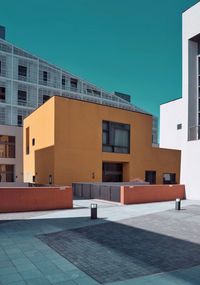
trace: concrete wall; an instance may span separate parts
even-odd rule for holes
[[[165,148],[178,149],[182,149],[183,141],[184,136],[183,135],[187,128],[183,121],[184,115],[183,100],[181,99],[177,99],[179,100],[172,101],[167,103],[160,106],[160,147]],[[182,124],[182,129],[177,129],[177,124]]]
[[[185,199],[185,189],[184,185],[149,185],[143,186],[145,185],[141,186],[121,186],[121,203],[124,204],[130,204],[147,203],[154,202],[169,201],[177,199],[175,198]]]
[[[0,135],[16,136],[15,137],[15,158],[0,158],[0,164],[9,164],[14,165],[15,171],[14,175],[15,179],[15,182],[23,182],[23,144],[22,135],[23,131],[22,127],[12,126],[4,125],[0,125]],[[0,186],[1,188],[1,184],[0,182]]]
[[[30,179],[33,175],[37,176],[36,183],[46,183],[47,175],[48,171],[44,165],[43,160],[52,161],[51,155],[54,155],[54,167],[53,180],[56,185],[70,185],[74,182],[98,182],[102,181],[102,162],[116,162],[123,163],[123,181],[129,181],[138,178],[144,179],[145,175],[145,170],[155,170],[157,173],[157,183],[162,183],[162,179],[163,173],[170,172],[175,172],[177,177],[177,182],[179,182],[180,161],[180,151],[166,150],[156,148],[152,148],[152,116],[97,104],[70,99],[57,96],[51,99],[25,119],[24,124],[24,129],[30,127],[30,138],[34,137],[36,141],[35,147],[30,146],[30,155],[24,155],[24,163],[25,173],[31,172]],[[130,124],[130,154],[126,154],[102,152],[102,120],[118,122],[126,124]],[[41,153],[49,147],[54,147],[52,154],[47,154],[41,159],[36,162],[35,158],[37,157],[36,151]],[[48,128],[48,133],[44,132]]]
[[[64,187],[60,188],[56,187],[39,187],[15,188],[0,188],[0,213],[7,212],[21,212],[26,211],[45,210],[60,209],[64,209],[73,208],[72,195],[72,191],[71,187]]]

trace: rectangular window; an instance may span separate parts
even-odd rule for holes
[[[48,77],[48,73],[45,71],[43,71],[43,81],[46,82],[47,82]]]
[[[1,102],[5,101],[6,97],[6,88],[4,87],[0,87],[0,100]]]
[[[177,130],[178,130],[182,129],[182,124],[177,124]]]
[[[76,90],[77,88],[78,80],[73,78],[71,78],[70,81],[70,85],[72,90]]]
[[[23,122],[23,118],[22,115],[18,115],[17,118],[17,122],[18,126],[22,126]]]
[[[14,136],[0,135],[0,157],[3,158],[15,158],[15,138]]]
[[[0,182],[14,182],[14,165],[12,165],[0,164]]]
[[[26,66],[18,65],[18,76],[21,76],[26,77],[27,75],[27,67]]]
[[[27,127],[26,130],[26,154],[28,155],[30,151],[30,150],[29,147],[30,149],[29,144],[29,127]]]
[[[105,182],[122,182],[123,180],[123,164],[121,163],[111,163],[103,162],[102,177],[102,181]]]
[[[35,138],[33,138],[32,140],[32,144],[34,147],[35,143]]]
[[[51,98],[50,97],[49,95],[48,95],[43,95],[43,103],[44,103]]]
[[[25,105],[27,100],[27,92],[22,90],[18,90],[18,104],[21,105]]]
[[[119,123],[106,121],[103,121],[102,126],[102,150],[105,152],[124,153],[130,153],[130,125],[126,124]]]
[[[66,84],[66,80],[65,76],[62,76],[62,86],[64,87]]]
[[[163,176],[163,184],[176,184],[176,173],[164,173]]]

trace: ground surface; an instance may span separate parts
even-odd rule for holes
[[[5,284],[15,285],[32,284],[42,285],[51,284],[65,285],[126,284],[142,285],[149,284],[153,285],[184,284],[200,284],[200,202],[194,201],[183,201],[183,209],[179,211],[174,211],[174,202],[169,202],[124,206],[98,201],[98,220],[91,220],[89,206],[92,201],[86,200],[75,200],[75,209],[70,210],[39,212],[0,214],[0,285]]]

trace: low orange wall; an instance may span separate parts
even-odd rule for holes
[[[185,199],[185,186],[183,185],[145,185],[140,186],[122,186],[121,189],[121,203],[124,204],[134,204],[151,202],[155,202],[166,201],[175,200],[176,198]]]
[[[26,211],[45,210],[60,209],[64,209],[73,208],[72,187],[28,187],[16,188],[12,188],[0,188],[0,212],[21,212]]]

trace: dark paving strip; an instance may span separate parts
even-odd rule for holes
[[[183,268],[191,267],[200,264],[200,239],[196,237],[196,231],[200,233],[200,222],[193,223],[191,218],[187,236],[192,236],[194,230],[196,239],[194,243],[175,236],[181,236],[181,231],[187,229],[187,222],[185,222],[184,217],[194,217],[200,213],[200,207],[195,207],[190,207],[185,211],[178,213],[174,211],[168,211],[125,220],[118,223],[110,222],[98,225],[91,226],[49,234],[39,236],[40,239],[83,271],[102,284],[109,282],[124,280],[152,274],[171,271]]]

